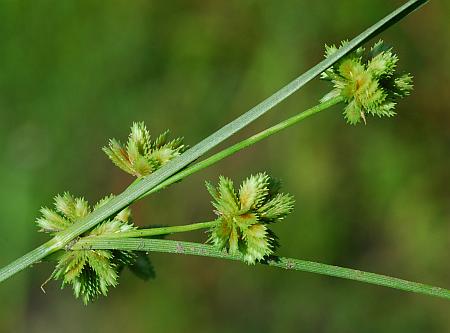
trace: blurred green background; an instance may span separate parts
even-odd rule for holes
[[[399,5],[401,1],[375,0],[307,1],[82,1],[2,1],[0,5],[0,211],[0,262],[2,266],[44,241],[46,235],[38,234],[34,222],[42,205],[51,205],[53,195],[68,190],[93,202],[108,193],[118,193],[133,180],[114,167],[100,150],[110,137],[125,139],[132,121],[144,121],[154,135],[168,128],[192,145],[253,106],[322,58],[324,44],[351,38]],[[382,273],[450,288],[448,257],[450,241],[450,21],[450,2],[435,1],[381,35],[399,52],[400,68],[415,74],[415,93],[400,104],[395,119],[369,119],[367,126],[346,126],[338,106],[224,161],[219,164],[133,206],[136,224],[184,224],[213,217],[203,182],[224,174],[239,181],[250,173],[266,170],[284,181],[284,190],[293,194],[297,201],[295,213],[274,228],[281,240],[280,254]],[[321,276],[201,258],[161,254],[151,254],[158,278],[145,283],[126,271],[120,278],[120,286],[87,307],[73,297],[69,288],[60,292],[58,282],[49,283],[43,295],[39,286],[51,274],[52,266],[44,262],[0,284],[0,332],[450,332],[450,304],[442,300]],[[229,142],[233,142],[313,105],[330,87],[317,79]],[[201,231],[180,238],[204,242],[206,236]]]

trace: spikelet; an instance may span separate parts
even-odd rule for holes
[[[391,117],[396,114],[395,110],[396,102],[399,99],[409,95],[413,87],[411,74],[406,74],[400,75],[396,74],[398,58],[386,44],[380,40],[370,50],[365,56],[365,48],[359,48],[355,51],[342,59],[321,74],[321,78],[332,82],[334,88],[320,100],[324,102],[336,97],[342,96],[346,104],[344,111],[344,118],[351,124],[356,124],[362,121],[366,121],[366,114],[382,117]],[[325,57],[329,57],[348,42],[344,41],[339,47],[333,46],[325,46]]]
[[[115,165],[124,171],[136,177],[143,177],[150,174],[174,158],[180,155],[186,148],[181,137],[173,140],[168,140],[169,131],[165,132],[152,141],[149,132],[143,122],[138,123],[133,123],[129,137],[126,145],[121,144],[117,139],[110,139],[108,147],[103,147],[103,150]]]
[[[62,288],[68,285],[72,286],[75,297],[80,298],[86,304],[100,295],[106,295],[110,287],[115,287],[118,283],[118,276],[121,269],[128,265],[133,272],[146,279],[154,276],[153,268],[147,256],[143,259],[141,254],[129,251],[109,250],[66,250],[59,258],[51,277],[58,280],[62,280]],[[99,208],[113,198],[112,195],[105,197],[91,208],[85,198],[76,198],[67,192],[62,195],[56,195],[54,202],[55,210],[43,206],[41,210],[42,216],[35,221],[42,232],[54,234],[64,230],[80,219]],[[131,223],[131,212],[129,208],[125,208],[110,219],[103,222],[81,236],[106,236],[135,229],[137,228]]]
[[[281,220],[292,211],[294,200],[290,195],[279,193],[279,184],[264,173],[259,173],[248,178],[242,183],[237,196],[233,182],[228,178],[220,177],[217,187],[206,182],[206,186],[213,199],[212,203],[215,209],[218,223],[209,231],[210,236],[208,241],[220,249],[225,249],[232,254],[242,254],[246,263],[253,264],[273,254],[278,244],[272,231],[268,228],[268,224],[276,222]]]

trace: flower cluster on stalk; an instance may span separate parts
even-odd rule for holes
[[[292,196],[280,192],[280,183],[263,172],[246,178],[237,191],[232,180],[221,176],[217,185],[206,183],[217,217],[213,227],[209,231],[208,241],[219,249],[240,257],[248,264],[254,264],[264,260],[274,254],[278,245],[277,238],[269,226],[284,219],[293,209],[294,201]],[[366,114],[390,117],[394,115],[397,100],[410,94],[412,87],[412,78],[410,74],[396,74],[398,57],[381,40],[366,53],[364,48],[359,48],[339,61],[322,73],[321,78],[332,82],[334,89],[321,99],[321,103],[336,98],[336,102],[343,100],[346,104],[344,115],[348,123],[355,124],[366,120]],[[147,256],[137,251],[85,249],[72,250],[70,246],[56,256],[58,262],[52,274],[52,278],[62,280],[62,286],[71,285],[76,297],[81,299],[85,304],[101,295],[106,295],[109,288],[117,285],[119,272],[127,265],[138,276],[147,279],[154,275],[152,266]],[[139,178],[149,175],[182,153],[186,148],[182,138],[169,140],[167,130],[153,141],[144,123],[133,123],[127,143],[123,144],[113,138],[103,150],[114,164],[124,171]],[[76,198],[67,192],[55,197],[53,209],[45,207],[41,209],[42,216],[35,220],[41,231],[56,235],[108,202],[113,196],[106,197],[91,207],[84,198]],[[136,229],[131,220],[131,210],[127,207],[80,236],[81,237],[108,236]],[[339,50],[347,42],[343,42],[340,47],[326,46],[325,56],[329,57]]]
[[[104,147],[103,150],[108,156],[114,164],[124,171],[136,177],[143,177],[152,173],[175,157],[180,155],[186,148],[183,142],[183,138],[178,138],[171,140],[168,139],[169,134],[168,130],[158,136],[155,140],[151,140],[149,132],[143,122],[139,122],[132,125],[130,134],[126,145],[115,139],[111,139],[108,147]]]
[[[110,250],[95,250],[91,249],[79,250],[66,249],[57,257],[58,262],[51,277],[57,280],[62,280],[62,288],[67,285],[71,285],[76,298],[80,298],[86,304],[100,295],[106,295],[110,287],[115,287],[118,283],[118,275],[126,265],[137,275],[146,279],[152,277],[153,270],[148,257],[134,251]],[[104,198],[92,207],[88,203],[84,198],[76,198],[67,192],[62,195],[57,195],[54,200],[54,210],[44,206],[41,210],[42,216],[37,219],[36,223],[42,232],[55,234],[66,229],[78,220],[83,218],[103,205],[113,198],[112,194]],[[97,236],[105,236],[136,229],[131,220],[131,212],[129,208],[125,208],[114,216],[85,233],[80,237]]]
[[[100,295],[106,295],[110,287],[115,287],[118,283],[118,275],[125,266],[129,267],[133,273],[144,279],[148,279],[154,276],[153,268],[147,255],[137,251],[107,250],[89,249],[73,250],[69,248],[60,253],[57,258],[58,262],[51,278],[62,280],[62,286],[71,285],[76,297],[81,299],[86,304]],[[150,174],[184,151],[186,147],[183,143],[181,138],[169,140],[167,131],[157,137],[153,142],[150,138],[150,134],[143,123],[133,123],[129,137],[126,145],[122,145],[118,140],[111,139],[108,147],[102,148],[114,164],[124,171],[138,177],[142,177]],[[92,207],[88,203],[84,198],[76,198],[67,192],[62,195],[57,195],[54,200],[54,210],[44,206],[41,210],[42,216],[37,219],[36,223],[41,231],[54,235],[64,230],[111,200],[114,196],[105,197]],[[81,235],[79,238],[93,236],[106,236],[136,229],[131,220],[131,210],[127,207],[107,220]]]
[[[356,124],[362,121],[366,122],[366,115],[369,114],[381,117],[385,116],[390,117],[396,115],[395,108],[397,100],[409,95],[413,88],[412,81],[412,77],[409,73],[401,74],[396,73],[397,68],[398,58],[386,44],[380,40],[367,52],[362,46],[339,61],[322,73],[321,78],[332,82],[334,89],[324,96],[320,102],[324,102],[339,96],[343,97],[346,104],[344,111],[344,117],[351,124]],[[348,42],[344,41],[339,48],[334,45],[326,46],[325,56],[329,57],[339,50],[343,46]]]
[[[224,177],[220,177],[217,187],[206,182],[207,188],[213,199],[212,203],[214,207],[218,222],[210,231],[209,241],[220,249],[226,249],[230,254],[242,255],[246,263],[253,264],[273,254],[278,245],[276,235],[269,229],[269,225],[283,219],[292,211],[294,202],[293,197],[287,194],[279,193],[280,183],[264,173],[259,173],[248,178],[241,184],[238,192],[235,191],[233,181]]]

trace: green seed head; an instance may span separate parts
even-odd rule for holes
[[[390,117],[396,114],[394,110],[398,99],[402,98],[410,94],[413,87],[411,74],[405,74],[400,75],[396,73],[398,58],[384,42],[379,40],[366,55],[364,48],[359,48],[322,73],[321,78],[332,82],[334,89],[322,98],[321,103],[338,96],[342,96],[346,104],[344,111],[344,117],[351,124],[358,124],[361,120],[366,121],[366,114],[376,115],[380,117],[385,116]],[[325,56],[328,57],[333,54],[339,49],[335,45],[325,47]],[[347,42],[343,41],[340,47],[344,46]]]
[[[127,144],[125,145],[114,139],[111,139],[108,147],[104,147],[103,150],[108,156],[114,164],[124,171],[134,176],[139,177],[147,176],[168,162],[175,157],[181,154],[186,148],[181,137],[173,140],[168,140],[169,131],[165,132],[152,141],[149,133],[143,122],[139,123],[133,123]]]
[[[279,193],[279,184],[264,173],[260,173],[251,176],[244,181],[236,194],[233,183],[229,178],[221,177],[216,188],[207,182],[207,188],[213,198],[212,204],[218,217],[218,224],[211,229],[209,241],[221,249],[225,249],[232,254],[242,254],[247,264],[253,264],[272,254],[277,246],[276,237],[267,225],[279,221],[292,211],[294,200],[290,195]]]
[[[75,296],[82,299],[85,304],[94,299],[99,295],[106,295],[109,287],[115,287],[118,283],[118,276],[121,269],[126,266],[135,264],[137,254],[130,251],[108,250],[67,250],[58,258],[58,262],[52,275],[54,279],[62,280],[62,286],[71,285]],[[90,207],[87,201],[83,198],[76,198],[67,192],[62,195],[56,195],[55,200],[55,210],[45,207],[41,209],[42,216],[38,218],[36,222],[41,231],[54,234],[64,230],[81,218],[100,207],[113,198],[112,194],[100,200],[94,207]],[[82,237],[91,236],[105,236],[136,229],[131,222],[131,212],[129,208],[125,208],[110,219],[104,222],[82,235]]]

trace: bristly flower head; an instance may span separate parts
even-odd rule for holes
[[[175,157],[181,154],[187,148],[183,143],[183,138],[179,138],[169,141],[168,136],[170,131],[166,131],[153,141],[150,138],[150,134],[142,121],[141,123],[133,123],[127,144],[123,145],[117,139],[111,139],[108,147],[104,147],[103,150],[108,156],[114,164],[124,171],[134,176],[139,177],[147,176]]]
[[[62,287],[68,284],[72,285],[75,297],[80,298],[86,304],[101,294],[106,295],[109,287],[115,287],[118,283],[118,275],[124,266],[129,266],[138,276],[142,276],[141,270],[148,271],[151,266],[148,257],[144,258],[147,267],[143,267],[143,258],[139,260],[139,267],[135,266],[138,254],[130,251],[108,250],[73,250],[67,249],[59,258],[55,269],[51,276],[55,279],[62,279]],[[35,221],[42,232],[54,234],[64,230],[78,220],[86,216],[113,198],[112,195],[104,198],[91,208],[85,198],[74,198],[69,192],[55,197],[54,210],[46,207],[41,209],[42,216]],[[110,219],[100,224],[96,227],[81,236],[106,236],[116,233],[137,229],[131,222],[131,212],[129,208],[125,208]]]
[[[281,220],[292,211],[294,201],[292,196],[285,194],[279,193],[280,183],[272,179],[264,173],[258,173],[247,178],[242,184],[237,194],[235,191],[233,183],[230,179],[221,176],[217,188],[206,182],[207,189],[213,198],[212,203],[218,216],[218,224],[210,230],[210,241],[220,249],[225,249],[232,254],[242,254],[247,264],[253,264],[274,253],[277,243],[275,234],[268,228],[268,224],[276,222]]]
[[[394,110],[396,105],[396,100],[409,95],[413,87],[411,74],[406,74],[400,75],[396,74],[396,70],[398,59],[397,55],[393,54],[391,48],[386,46],[383,41],[379,40],[366,55],[365,49],[361,47],[338,62],[321,74],[321,78],[332,82],[334,86],[333,90],[322,98],[320,102],[324,102],[338,96],[342,96],[347,105],[344,111],[344,115],[347,121],[351,124],[359,123],[362,119],[365,123],[365,114],[376,115],[380,117],[385,116],[390,117],[396,114]],[[331,46],[326,46],[325,56],[328,57],[335,53],[339,48],[333,45]],[[344,46],[348,42],[344,41],[340,47]]]

